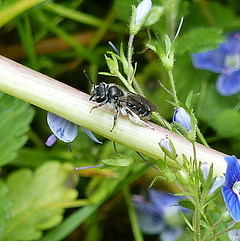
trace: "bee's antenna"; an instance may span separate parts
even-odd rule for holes
[[[83,70],[84,74],[87,78],[92,84],[94,87],[95,89],[95,85],[91,78],[90,78],[86,72],[86,70]]]

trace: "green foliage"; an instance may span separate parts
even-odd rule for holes
[[[213,28],[205,28],[199,27],[201,28],[197,28],[193,29],[186,33],[182,34],[177,45],[177,54],[182,55],[186,53],[191,53],[204,52],[209,50],[216,49],[220,43],[223,43],[225,39],[223,35],[221,35],[222,31],[221,29]]]
[[[232,109],[225,109],[220,112],[218,116],[215,120],[214,128],[219,136],[224,137],[239,137],[240,135],[240,130],[239,126],[240,120],[240,113]]]
[[[29,129],[30,121],[31,123],[34,113],[33,108],[29,104],[7,95],[0,92],[0,117],[1,115],[0,124],[0,130],[1,128],[0,137],[1,140],[0,145],[0,166],[2,166],[9,162],[15,158],[19,149],[25,144],[28,138],[26,134]]]
[[[70,164],[61,164],[57,162],[48,162],[37,169],[34,173],[28,169],[20,169],[10,174],[7,180],[8,196],[12,203],[11,218],[8,219],[4,235],[1,240],[30,240],[39,239],[42,235],[42,231],[53,227],[57,225],[62,221],[64,209],[64,203],[73,201],[77,196],[77,192],[74,188],[76,184],[77,180],[76,174]]]
[[[12,202],[11,201],[8,197],[7,192],[8,194],[8,190],[6,185],[1,179],[0,182],[0,238],[1,238],[4,232],[6,223],[9,219],[11,215]]]

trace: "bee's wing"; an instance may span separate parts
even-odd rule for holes
[[[156,111],[158,107],[149,100],[140,95],[133,93],[129,91],[128,90],[126,95],[119,98],[119,100],[123,102],[132,104],[134,106],[140,106],[144,109],[148,110],[149,111]]]

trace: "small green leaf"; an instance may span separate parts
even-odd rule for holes
[[[170,39],[168,35],[165,35],[165,49],[166,47],[165,52],[168,53],[169,52],[172,44]]]
[[[42,231],[53,227],[59,224],[63,220],[64,205],[63,208],[60,204],[73,201],[77,196],[77,192],[74,188],[77,181],[77,177],[72,165],[68,163],[62,164],[58,162],[48,162],[38,168],[34,173],[29,169],[21,169],[12,173],[7,180],[7,186],[9,191],[8,195],[13,204],[11,218],[8,220],[3,238],[4,241],[9,240],[13,241],[18,240],[32,240],[39,239],[42,235]]]
[[[178,202],[178,204],[182,207],[192,210],[195,210],[195,208],[192,202],[187,199],[180,199]]]
[[[133,164],[133,160],[134,161],[132,157],[127,156],[120,154],[118,154],[116,155],[111,158],[102,160],[103,163],[110,166],[122,167],[125,166],[131,166]]]

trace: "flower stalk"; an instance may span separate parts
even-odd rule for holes
[[[0,55],[0,91],[2,91],[64,118],[78,125],[88,129],[111,140],[115,141],[129,148],[155,159],[164,158],[165,154],[159,147],[159,141],[167,136],[172,141],[178,155],[177,160],[179,163],[183,163],[183,154],[188,158],[193,157],[193,153],[190,142],[181,136],[171,132],[160,126],[150,123],[154,129],[144,127],[133,123],[127,118],[120,116],[113,132],[109,132],[112,126],[114,113],[110,110],[104,107],[96,109],[90,113],[91,108],[96,105],[89,101],[89,95],[35,71],[21,65]],[[198,155],[198,161],[205,162],[214,164],[214,175],[219,176],[226,172],[226,163],[224,159],[225,154],[196,143],[196,148]],[[174,162],[167,158],[168,164],[175,166]]]

